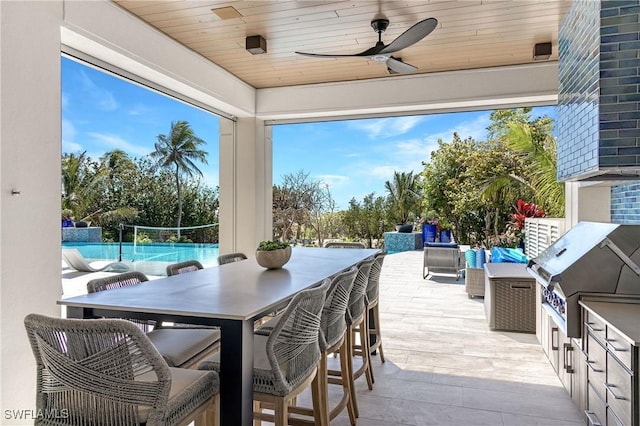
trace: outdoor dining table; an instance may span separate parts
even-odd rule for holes
[[[221,425],[252,425],[253,377],[253,341],[254,321],[284,306],[297,292],[311,287],[377,253],[378,249],[304,248],[293,248],[291,259],[282,269],[267,270],[259,266],[254,257],[241,261],[204,269],[197,271],[149,281],[138,285],[59,300],[58,304],[66,306],[68,318],[112,317],[145,319],[217,326],[221,327],[221,364],[220,377]]]

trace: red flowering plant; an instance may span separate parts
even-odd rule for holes
[[[500,247],[515,248],[519,247],[522,242],[524,237],[525,219],[535,217],[545,217],[545,212],[541,209],[539,209],[537,205],[533,203],[528,203],[520,199],[519,199],[514,207],[515,212],[511,214],[512,221],[508,223],[504,232],[500,234],[491,236],[488,239],[488,243],[489,247],[499,246]]]
[[[518,230],[522,232],[525,226],[525,218],[536,218],[545,216],[545,212],[541,209],[539,209],[537,205],[533,203],[528,203],[522,200],[523,199],[518,199],[515,207],[515,213],[510,214],[513,220],[511,224],[513,226]]]

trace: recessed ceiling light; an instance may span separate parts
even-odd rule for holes
[[[243,17],[242,16],[235,8],[231,6],[226,6],[228,7],[223,7],[219,8],[211,9],[212,12],[222,20],[226,20],[231,19]]]

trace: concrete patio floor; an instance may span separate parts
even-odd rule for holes
[[[383,345],[386,363],[382,364],[378,356],[373,357],[375,383],[373,391],[368,390],[364,376],[356,380],[360,413],[357,424],[361,426],[425,425],[469,426],[473,425],[508,426],[576,426],[585,424],[554,372],[534,334],[491,331],[486,322],[482,298],[469,299],[464,289],[464,278],[456,281],[454,275],[436,275],[427,280],[422,279],[422,251],[414,251],[386,255],[381,277],[380,302]],[[350,425],[348,418],[344,412],[330,424],[341,426]],[[329,385],[334,401],[338,394],[338,386]]]

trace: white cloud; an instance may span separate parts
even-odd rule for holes
[[[139,104],[133,107],[134,108],[129,109],[128,114],[134,116],[140,116],[147,115],[149,111],[149,110],[148,106],[141,104]]]
[[[368,137],[371,139],[380,138],[387,138],[404,134],[410,131],[416,126],[427,119],[427,116],[406,116],[402,117],[393,117],[377,119],[359,120],[348,123],[350,127],[357,130],[362,130],[368,133]]]
[[[145,146],[139,145],[129,142],[117,135],[103,134],[101,133],[91,132],[87,135],[93,139],[97,146],[102,146],[106,152],[116,149],[120,149],[134,156],[142,156],[150,154],[150,149]]]
[[[343,186],[348,183],[350,178],[348,176],[340,175],[317,175],[316,178],[322,182],[328,185],[332,189]]]
[[[65,153],[73,153],[82,152],[83,148],[80,144],[71,141],[65,140],[63,137],[62,142],[62,152]]]
[[[90,78],[85,71],[80,71],[81,83],[83,87],[82,91],[87,94],[100,110],[107,111],[113,111],[118,108],[118,104],[115,98],[111,92],[97,86]]]

